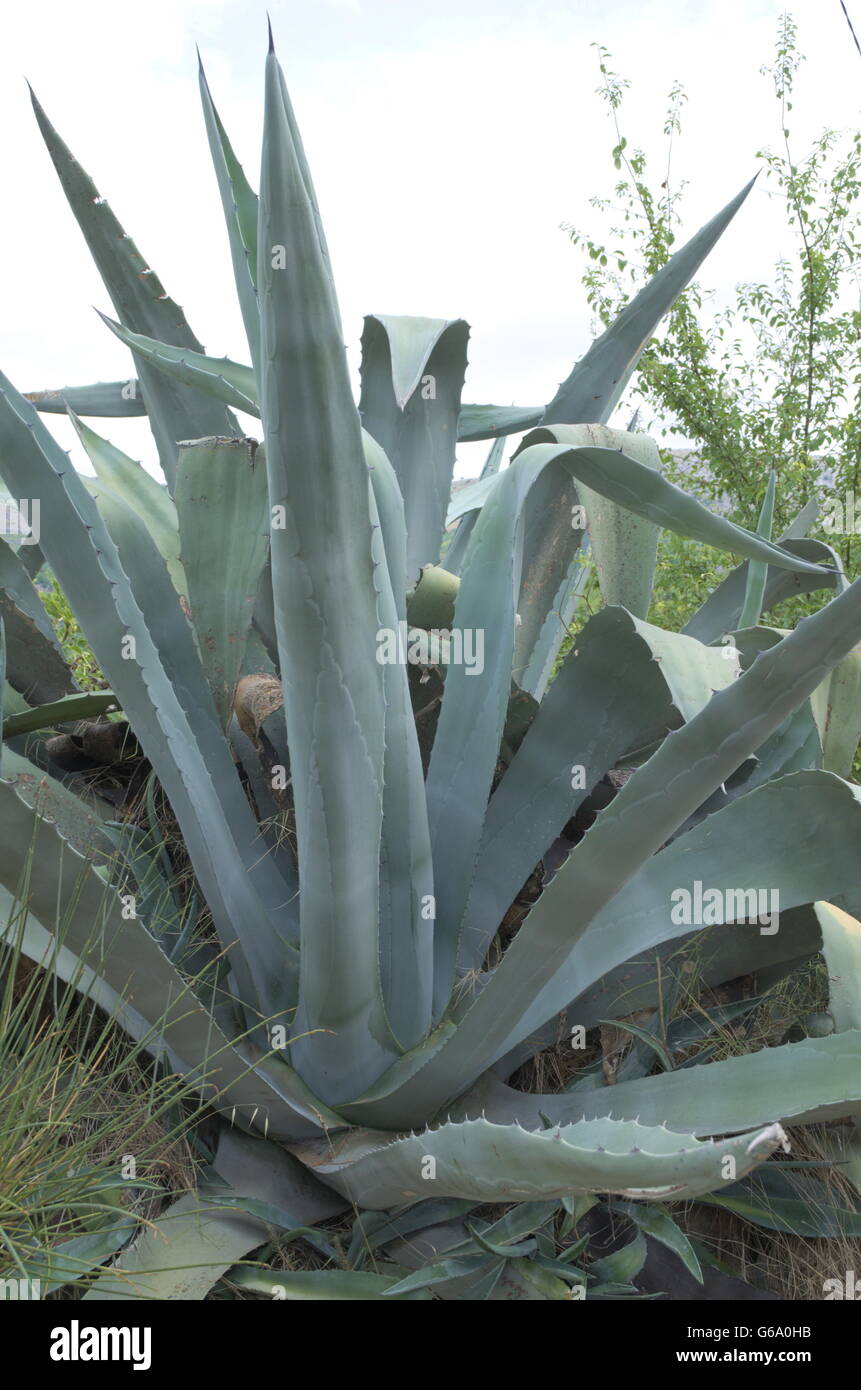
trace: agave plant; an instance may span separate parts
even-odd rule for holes
[[[263,1242],[271,1223],[301,1232],[352,1204],[359,1248],[385,1248],[390,1271],[352,1296],[400,1296],[433,1287],[450,1297],[558,1296],[586,1277],[523,1239],[563,1203],[572,1217],[597,1194],[612,1194],[638,1226],[663,1233],[658,1202],[724,1191],[786,1144],[782,1126],[861,1110],[858,925],[847,910],[861,879],[861,810],[856,787],[822,766],[824,743],[842,772],[856,717],[850,654],[861,638],[861,589],[847,585],[831,550],[804,537],[810,514],[772,543],[767,501],[757,535],[715,515],[663,478],[653,442],[607,424],[649,336],[743,202],[744,188],[635,298],[541,409],[461,404],[468,330],[464,322],[371,315],[364,324],[360,402],[354,402],[321,217],[283,75],[269,47],[259,200],[236,159],[201,72],[204,115],[225,214],[251,366],[209,357],[34,98],[38,125],[120,319],[108,325],[132,351],[137,375],[128,381],[24,394],[0,380],[0,472],[13,497],[39,504],[40,545],[2,550],[7,705],[0,881],[11,890],[33,842],[39,862],[29,886],[31,952],[44,959],[61,911],[64,954],[130,1033],[194,1085],[223,1118],[211,1171],[161,1222],[137,1240],[86,1296],[201,1297],[217,1276]],[[692,942],[711,986],[754,971],[770,981],[824,949],[835,982],[830,1034],[703,1066],[676,1066],[662,1029],[665,983]],[[113,707],[121,711],[171,808],[205,909],[203,930],[190,935],[155,825],[122,820],[53,757],[41,733]],[[743,558],[682,634],[665,633],[645,620],[661,526]],[[565,1091],[542,1096],[508,1084],[525,1057],[563,1038],[575,1049],[599,1023],[620,1019],[638,1041],[612,1086],[588,1056]],[[30,576],[45,555],[112,687],[96,696],[76,691],[55,647]],[[79,418],[147,413],[166,480],[164,486]],[[788,635],[758,626],[761,614],[788,595],[821,587],[834,596]],[[606,603],[558,661],[579,594],[587,535]],[[79,476],[36,412],[68,410],[98,476]],[[494,439],[483,478],[449,498],[457,440]],[[463,1214],[483,1203],[521,1203],[526,1217],[465,1229]],[[673,906],[698,884],[711,892],[709,916],[681,918]],[[779,893],[779,929],[761,928],[748,894]],[[536,888],[515,934],[499,930],[527,880]],[[604,781],[606,806],[584,834],[574,823]],[[69,838],[97,853],[83,877],[69,871]],[[260,416],[263,442],[245,436],[232,411]],[[526,432],[508,467],[500,468],[505,437]],[[51,798],[51,820],[34,810],[34,785]],[[444,529],[458,525],[440,564]]]

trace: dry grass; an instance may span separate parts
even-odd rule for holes
[[[861,1275],[861,1238],[840,1235],[824,1238],[805,1237],[768,1229],[726,1210],[701,1204],[692,1204],[674,1211],[675,1217],[692,1238],[700,1240],[736,1276],[773,1292],[786,1301],[823,1300],[825,1280],[837,1277],[842,1281],[850,1269]],[[793,1161],[829,1162],[830,1166],[814,1171],[825,1204],[844,1210],[854,1210],[860,1197],[856,1186],[840,1167],[833,1166],[836,1126],[804,1126],[789,1130]]]
[[[27,1260],[71,1238],[116,1226],[117,1214],[130,1209],[144,1219],[155,1212],[168,1193],[194,1184],[194,1164],[186,1133],[200,1107],[181,1078],[164,1074],[138,1044],[131,1042],[114,1021],[70,985],[24,958],[18,950],[26,888],[3,924],[10,941],[0,949],[0,1272],[21,1271]],[[56,930],[61,941],[65,927],[62,921]]]

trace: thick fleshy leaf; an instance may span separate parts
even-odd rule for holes
[[[767,1229],[811,1239],[836,1238],[855,1242],[861,1235],[861,1211],[846,1204],[831,1188],[811,1175],[789,1169],[782,1164],[767,1164],[742,1182],[730,1185],[724,1193],[715,1193],[701,1199]],[[839,1298],[845,1296],[846,1283],[844,1276],[830,1282],[832,1295],[835,1282],[840,1290]],[[823,1287],[823,1294],[828,1297],[828,1290]]]
[[[646,1235],[677,1254],[688,1271],[701,1285],[703,1281],[702,1269],[692,1244],[682,1229],[667,1212],[658,1207],[643,1203],[613,1202],[609,1208],[626,1216]],[[590,1272],[595,1273],[594,1264],[590,1268]]]
[[[796,717],[803,715],[807,726],[807,743],[818,748],[812,762],[845,777],[850,774],[861,731],[858,697],[861,693],[861,645],[847,655],[833,670],[812,695],[809,704],[797,712]],[[786,630],[759,626],[724,635],[724,641],[731,640],[740,651],[742,663],[745,668],[755,660],[759,652],[771,648],[786,634]],[[773,763],[775,755],[786,756],[782,747],[772,748],[769,743],[760,750],[759,764],[748,779],[750,785],[769,775],[769,762]],[[802,724],[797,733],[805,732]]]
[[[214,1168],[235,1196],[252,1198],[278,1208],[288,1218],[292,1226],[313,1226],[343,1212],[346,1204],[339,1195],[316,1180],[305,1167],[279,1144],[247,1135],[225,1123],[220,1129],[214,1160]]]
[[[203,663],[222,723],[226,726],[232,709],[235,688],[241,672],[260,578],[269,551],[268,496],[265,464],[255,441],[242,438],[191,440],[180,445],[174,494],[179,526],[181,553],[191,615]]]
[[[20,946],[33,959],[48,966],[104,1007],[134,1040],[188,1078],[208,1102],[245,1123],[283,1139],[301,1138],[342,1122],[313,1097],[290,1069],[276,1059],[266,1058],[249,1043],[232,1043],[197,995],[208,988],[208,979],[189,983],[149,933],[141,917],[124,916],[124,904],[106,882],[60,835],[52,824],[38,818],[11,783],[0,781],[4,834],[0,855],[0,881],[11,894],[21,891],[20,873],[30,851],[35,852],[34,869],[25,885],[29,912]]]
[[[260,327],[256,290],[258,199],[246,178],[215,107],[201,61],[199,68],[199,84],[205,123],[228,233],[235,282],[250,352],[256,368],[258,363]]]
[[[116,549],[132,593],[146,624],[147,630],[177,697],[194,723],[196,737],[211,755],[212,774],[217,775],[224,751],[213,698],[206,679],[193,631],[151,531],[128,495],[124,497],[98,481],[90,490]],[[229,778],[225,784],[225,791],[233,785]]]
[[[385,452],[373,437],[363,429],[362,443],[378,517],[393,596],[399,621],[405,619],[407,592],[410,587],[407,577],[407,539],[404,503],[395,472]]]
[[[532,646],[528,662],[521,675],[520,686],[537,701],[543,700],[554,671],[560,650],[586,594],[593,572],[588,560],[589,538],[586,532],[581,542],[581,548],[563,579],[546,615],[544,622]]]
[[[184,905],[178,892],[173,867],[162,843],[149,831],[134,823],[113,821],[104,827],[103,832],[116,851],[108,865],[112,884],[121,892],[134,894],[136,911],[173,961],[181,965],[199,913],[199,901],[194,893]]]
[[[28,1279],[39,1282],[40,1299],[62,1287],[80,1281],[117,1252],[135,1234],[136,1221],[132,1215],[122,1215],[107,1229],[73,1237],[50,1248],[24,1254],[23,1265]]]
[[[497,474],[484,475],[458,488],[452,494],[446,511],[446,526],[452,525],[454,521],[463,516],[479,511],[496,485]]]
[[[69,416],[96,472],[99,487],[88,485],[95,496],[104,488],[114,494],[137,514],[149,532],[168,569],[174,587],[179,595],[187,596],[187,585],[180,557],[180,544],[176,507],[165,486],[159,483],[141,465],[87,426],[70,409]]]
[[[854,1030],[776,1047],[767,1047],[752,1053],[617,1084],[552,1096],[527,1095],[502,1086],[493,1098],[485,1096],[484,1113],[504,1123],[517,1122],[531,1128],[547,1122],[562,1124],[602,1116],[641,1121],[645,1125],[661,1124],[701,1136],[751,1128],[776,1115],[786,1124],[814,1123],[861,1113],[861,1032]]]
[[[228,746],[208,739],[170,681],[119,559],[117,549],[85,485],[34,410],[0,374],[0,472],[13,493],[40,497],[45,553],[119,701],[172,804],[225,950],[240,938],[244,951],[233,953],[230,960],[246,1005],[258,1004],[264,1014],[278,1013],[290,997],[289,935],[292,912],[287,889],[274,864],[259,854],[258,829],[237,775]]]
[[[755,626],[760,622],[767,578],[768,566],[758,561],[749,561],[744,600],[738,626],[744,628]],[[772,469],[769,474],[767,486],[757,525],[757,534],[770,541],[772,533],[776,479],[776,472]]]
[[[401,1282],[398,1276],[376,1274],[364,1271],[324,1270],[284,1270],[274,1271],[246,1268],[235,1272],[231,1278],[239,1287],[268,1296],[274,1300],[297,1301],[373,1301],[387,1297],[396,1301],[428,1300],[432,1296],[423,1288],[409,1288],[401,1292],[395,1292],[396,1286]]]
[[[25,393],[25,399],[29,400],[39,412],[65,414],[71,410],[82,416],[121,418],[142,416],[147,414],[141,383],[135,378],[121,381]]]
[[[266,1226],[248,1214],[230,1209],[219,1211],[217,1206],[204,1200],[197,1193],[188,1193],[177,1200],[130,1245],[121,1254],[110,1270],[100,1275],[83,1300],[142,1301],[202,1301],[213,1285],[228,1269],[267,1238]]]
[[[355,1111],[373,1119],[381,1105],[388,1124],[404,1125],[443,1106],[485,1069],[554,1013],[552,1007],[536,1018],[533,1001],[564,964],[591,921],[704,801],[812,692],[861,637],[861,583],[857,582],[770,650],[762,653],[752,667],[713,699],[694,719],[666,738],[652,758],[630,778],[540,896],[486,986],[449,1035],[429,1040],[425,1054],[415,1052],[398,1064]],[[838,779],[821,774],[808,774],[834,783],[835,795],[853,796]]]
[[[518,624],[516,629],[512,674],[515,681],[521,684],[549,613],[553,607],[561,585],[571,570],[585,533],[585,526],[574,510],[585,501],[584,490],[578,486],[563,465],[546,468],[529,494],[523,514],[522,569],[517,605]],[[646,525],[637,518],[632,518],[636,523]]]
[[[381,982],[389,1023],[402,1048],[413,1046],[426,1034],[431,1022],[433,978],[433,872],[422,762],[408,684],[399,663],[385,663],[382,668],[385,703],[385,743],[383,777],[383,817],[380,864],[380,910],[379,941]],[[365,455],[373,460],[370,470],[370,499],[375,551],[380,631],[400,633],[406,610],[406,594],[396,599],[391,573],[402,584],[405,570],[405,532],[402,503],[393,470],[377,444],[366,435]],[[381,516],[376,499],[382,500],[385,510]]]
[[[620,608],[606,608],[596,615],[578,636],[489,803],[484,821],[484,831],[464,922],[460,968],[479,968],[506,909],[539,860],[603,774],[626,752],[645,745],[699,712],[715,691],[728,685],[738,674],[737,660],[726,660],[723,652],[641,622]]]
[[[4,540],[0,539],[0,619],[5,627],[6,653],[5,679],[30,703],[42,704],[61,698],[75,689],[75,683],[62,652],[39,594],[19,556]]]
[[[785,1142],[780,1126],[773,1125],[714,1143],[700,1144],[690,1135],[672,1133],[659,1124],[649,1127],[634,1122],[590,1121],[536,1132],[479,1120],[443,1124],[439,1128],[396,1139],[380,1132],[357,1130],[321,1144],[314,1140],[293,1149],[318,1176],[358,1205],[379,1210],[429,1195],[471,1198],[485,1202],[529,1201],[581,1192],[605,1191],[655,1200],[671,1200],[714,1190],[725,1184],[726,1159],[733,1158],[738,1178],[744,1176]]]
[[[815,496],[807,501],[796,515],[785,531],[782,540],[806,537],[817,521],[820,508],[819,500]]]
[[[818,574],[796,573],[769,565],[761,610],[765,612],[790,597],[821,589],[830,589],[840,592],[846,585],[841,563],[836,553],[823,542],[795,537],[788,532],[777,542],[789,552],[806,560],[833,567]],[[744,561],[727,576],[693,615],[683,629],[684,633],[703,642],[717,642],[725,635],[739,629],[750,562]]]
[[[115,816],[115,808],[87,785],[86,781],[79,782],[74,791],[7,743],[2,747],[2,775],[16,790],[25,803],[55,824],[62,837],[93,863],[105,865],[113,858],[112,847],[104,831],[105,824]],[[28,741],[35,757],[42,751]],[[8,712],[9,705],[7,688],[5,703]]]
[[[822,767],[844,777],[850,776],[861,736],[861,646],[848,655],[832,672],[813,701],[822,743]]]
[[[633,1279],[641,1271],[647,1255],[647,1247],[644,1235],[638,1230],[631,1241],[608,1255],[591,1262],[588,1270],[602,1285],[621,1286],[630,1286]]]
[[[24,712],[8,715],[4,722],[4,737],[11,738],[35,731],[58,726],[82,719],[93,719],[103,714],[117,709],[116,696],[110,691],[72,693],[50,703],[34,707]]]
[[[415,1203],[403,1210],[384,1214],[363,1212],[354,1220],[347,1260],[354,1267],[379,1247],[397,1241],[404,1241],[409,1245],[410,1238],[418,1233],[419,1242],[425,1232],[440,1224],[449,1222],[474,1210],[476,1203],[469,1200],[451,1199],[431,1200]]]
[[[544,425],[607,421],[621,398],[643,349],[659,324],[723,233],[754,186],[752,180],[661,268],[592,345],[547,406],[542,419]]]
[[[407,1234],[387,1247],[386,1253],[399,1263],[416,1271],[415,1277],[417,1284],[432,1287],[437,1297],[457,1301],[479,1301],[530,1297],[529,1288],[512,1276],[514,1264],[482,1254],[462,1221],[450,1219],[430,1223],[423,1229],[410,1229]],[[479,1204],[472,1200],[442,1199],[416,1203],[407,1209],[407,1214],[448,1207],[470,1210]],[[510,1215],[514,1216],[524,1210],[529,1211],[548,1204],[518,1204]],[[448,1277],[440,1277],[443,1267],[448,1269]],[[364,1219],[374,1221],[374,1214],[368,1214]],[[385,1214],[375,1219],[386,1220]]]
[[[501,407],[493,405],[482,405],[468,404],[462,406],[458,417],[457,438],[459,442],[473,442],[508,436],[534,427],[540,423],[544,414],[544,407]]]
[[[657,554],[659,531],[651,522],[586,486],[581,479],[577,488],[579,500],[586,513],[585,525],[588,531],[602,598],[606,605],[620,604],[637,617],[645,618],[650,604]],[[530,441],[555,441],[562,444],[590,446],[620,450],[647,468],[658,471],[661,465],[659,452],[653,440],[644,434],[611,430],[603,425],[584,424],[574,428],[556,429],[543,428],[528,437]],[[545,602],[543,614],[549,610]]]
[[[822,950],[828,971],[829,991],[829,1010],[837,1032],[861,1028],[861,923],[844,910],[828,902],[820,901],[813,905],[822,933]]]
[[[121,322],[129,329],[177,346],[202,351],[179,306],[165,293],[159,279],[123,229],[104,198],[52,126],[35,95],[31,94],[37,122],[65,193]],[[140,357],[136,364],[167,484],[173,485],[177,440],[216,434],[232,436],[239,433],[230,411],[195,390],[173,384]]]
[[[413,1273],[405,1277],[386,1292],[390,1298],[418,1289],[427,1289],[447,1283],[454,1279],[486,1271],[493,1262],[482,1255],[455,1257],[420,1267]]]
[[[762,935],[745,922],[700,928],[694,947],[698,976],[706,986],[719,986],[747,974],[755,974],[761,991],[817,953],[821,945],[821,934],[810,906],[782,911],[779,932],[772,936]],[[661,945],[624,962],[593,983],[576,1001],[577,1020],[623,1017],[640,1009],[656,1009],[674,980],[684,982],[684,969],[689,957],[674,936]],[[555,1045],[560,1036],[569,1036],[568,1008],[531,1034],[493,1067],[494,1074],[506,1078],[540,1049]],[[719,1016],[719,1011],[710,1011],[709,1017]],[[584,1072],[583,1085],[589,1081]]]
[[[165,672],[194,728],[196,737],[209,762],[217,789],[228,805],[235,799],[235,769],[225,758],[226,750],[223,727],[216,707],[214,695],[193,630],[151,536],[138,513],[111,492],[97,494],[98,506],[119,554],[120,560]],[[266,855],[270,872],[277,871],[286,905],[282,930],[291,944],[298,944],[297,875],[292,855],[287,848],[275,844]],[[274,732],[271,719],[266,721],[268,732]],[[217,598],[222,592],[218,585],[214,587]],[[206,649],[205,654],[212,662],[212,652]],[[263,847],[257,846],[258,859]]]
[[[582,427],[559,427],[553,433],[538,431],[529,439],[559,436],[573,445],[537,443],[523,449],[510,467],[496,478],[470,540],[456,604],[454,625],[463,635],[490,636],[482,668],[466,662],[450,667],[427,779],[427,792],[435,872],[437,910],[435,1007],[439,1016],[451,989],[462,919],[482,831],[486,803],[495,769],[507,700],[513,648],[513,594],[520,592],[519,518],[531,490],[547,469],[562,464],[581,482],[645,518],[718,545],[731,546],[760,558],[774,554],[785,567],[810,566],[713,514],[643,464],[614,449],[581,446]]]
[[[454,982],[460,927],[482,833],[486,805],[496,767],[509,699],[515,628],[515,597],[519,593],[522,549],[518,543],[522,513],[530,491],[550,460],[535,453],[499,474],[480,513],[469,544],[455,603],[453,629],[462,635],[464,660],[447,669],[444,695],[427,777],[427,800],[433,853],[436,906],[436,959],[435,1010],[438,1017],[446,1005]],[[475,644],[467,663],[466,639]]]
[[[131,349],[137,359],[145,361],[174,382],[191,387],[231,407],[259,417],[257,390],[253,370],[228,358],[213,358],[183,346],[176,347],[128,330],[101,313],[102,320],[120,340]]]
[[[819,689],[784,721],[761,746],[696,812],[676,834],[683,835],[702,820],[763,784],[793,772],[822,768],[822,749],[813,706],[821,698]],[[719,649],[730,654],[734,649],[740,653],[742,669],[748,669],[756,655],[751,655],[748,639],[754,634],[764,633],[766,629],[752,629],[742,633],[727,634],[731,640]],[[759,648],[763,651],[780,639],[780,634],[767,630],[773,639]]]
[[[533,408],[468,405],[462,408],[457,436],[462,440],[479,440],[518,432],[543,424],[605,423],[610,417],[624,391],[647,342],[737,212],[752,187],[753,180],[665,264],[624,309],[575,366],[546,407]]]
[[[462,563],[477,515],[478,509],[474,509],[462,516],[459,524],[441,562],[450,573],[459,574]],[[506,438],[502,436],[493,441],[478,481],[482,482],[498,473],[504,453],[506,444]],[[446,528],[450,525],[447,513]]]
[[[377,604],[368,479],[359,418],[352,396],[342,330],[329,263],[303,153],[274,52],[268,55],[258,243],[258,289],[261,317],[261,395],[272,518],[271,555],[275,623],[281,670],[289,675],[284,692],[299,850],[302,948],[301,993],[292,1058],[309,1085],[331,1102],[353,1093],[379,1075],[396,1050],[384,1012],[379,970],[379,876],[385,724],[382,668],[376,658]]]
[[[823,566],[810,563],[792,552],[764,540],[716,513],[711,512],[694,498],[624,451],[626,442],[639,436],[622,433],[619,449],[584,444],[584,427],[559,425],[551,429],[541,428],[532,432],[524,439],[517,456],[522,457],[534,448],[546,451],[543,456],[548,463],[551,458],[566,465],[578,482],[620,506],[658,526],[717,548],[796,572],[825,576],[828,572]]]
[[[396,473],[404,500],[407,531],[407,574],[415,579],[423,565],[438,562],[454,466],[460,396],[465,372],[468,328],[464,321],[390,316],[368,316],[365,320],[362,347],[360,412],[364,427],[384,449]]]
[[[532,671],[544,669],[558,654],[577,601],[575,587],[577,578],[576,553],[581,539],[577,527],[586,527],[603,603],[621,605],[636,616],[645,617],[649,608],[657,554],[658,530],[652,523],[607,499],[580,482],[573,494],[586,517],[570,515],[565,546],[565,531],[560,528],[561,549],[552,568],[544,569],[542,583],[530,582],[527,557],[524,561],[524,575],[518,609],[521,620],[516,639],[514,676],[533,694],[542,688]],[[656,446],[647,436],[611,431],[600,425],[581,426],[584,441],[611,447],[616,445],[648,467],[660,468],[660,458]],[[567,489],[560,486],[554,499],[561,521],[574,483],[571,479]]]
[[[776,937],[781,930],[780,913],[821,898],[825,891],[840,893],[861,882],[861,801],[853,788],[831,774],[808,770],[764,784],[680,837],[649,861],[595,918],[570,951],[567,961],[535,999],[517,1032],[538,1026],[571,1003],[569,1025],[593,1026],[602,1016],[600,1002],[593,997],[584,1009],[578,1001],[592,985],[629,961],[645,958],[652,949],[710,925],[761,917],[768,920],[749,927],[750,933]],[[614,1017],[633,1011],[623,989],[618,989]],[[793,837],[799,852],[788,861],[785,850],[787,837]],[[803,826],[799,826],[799,805],[805,804]],[[713,890],[720,895],[703,900],[702,895]]]

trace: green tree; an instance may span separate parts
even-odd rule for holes
[[[780,144],[759,152],[765,188],[784,208],[791,250],[777,260],[768,281],[738,283],[728,308],[710,308],[700,285],[691,286],[669,315],[663,332],[646,347],[629,400],[657,417],[658,430],[690,442],[692,453],[686,460],[667,452],[666,467],[711,501],[727,504],[735,520],[754,526],[770,468],[779,477],[775,526],[780,529],[827,478],[840,506],[825,510],[838,520],[821,532],[840,550],[848,571],[859,569],[859,540],[850,514],[843,513],[847,497],[858,495],[861,453],[861,318],[856,258],[861,197],[861,131],[845,135],[824,129],[804,156],[796,154],[791,127],[792,94],[802,58],[792,17],[780,19],[774,60],[761,71],[772,80],[779,112]],[[616,137],[611,157],[618,174],[612,198],[594,198],[591,205],[601,214],[602,230],[593,235],[566,224],[571,240],[589,256],[584,279],[590,305],[603,323],[673,254],[685,184],[673,180],[673,156],[686,95],[678,82],[672,88],[663,129],[666,157],[653,170],[642,148],[632,148],[623,129],[622,108],[628,81],[612,70],[609,51],[596,44],[601,80],[598,92],[608,106]],[[672,591],[686,589],[686,549],[672,542],[662,553],[662,569]],[[697,577],[696,589],[712,581],[712,574]]]

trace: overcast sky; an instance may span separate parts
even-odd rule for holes
[[[676,168],[690,183],[685,202],[685,235],[691,234],[753,174],[756,149],[779,140],[773,88],[758,70],[772,55],[780,4],[762,0],[269,0],[276,41],[305,141],[327,231],[353,367],[364,312],[463,316],[473,325],[465,400],[528,404],[546,401],[590,340],[590,318],[580,280],[583,262],[559,227],[561,221],[595,225],[588,198],[610,191],[612,128],[598,96],[593,40],[603,43],[632,82],[625,123],[636,141],[658,152],[667,90],[677,77],[689,91]],[[29,77],[49,116],[178,302],[207,350],[248,360],[199,104],[194,45],[199,43],[216,102],[252,184],[258,184],[266,5],[255,0],[148,0],[140,7],[109,0],[43,0],[4,8],[0,29],[0,129],[3,133],[2,298],[0,365],[22,391],[120,378],[130,373],[129,354],[98,321],[91,305],[112,312],[35,127],[23,77]],[[798,0],[793,9],[806,59],[796,95],[799,143],[826,123],[841,128],[856,124],[861,63],[837,0]],[[766,188],[757,188],[703,269],[702,283],[725,295],[736,281],[769,273],[783,220]],[[140,421],[91,422],[152,468],[155,449]],[[461,453],[459,472],[476,472],[475,446]],[[47,417],[67,448],[72,435],[64,420]],[[846,3],[861,33],[861,0]]]

